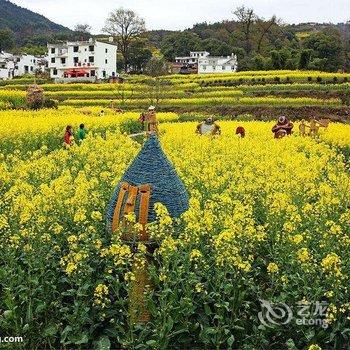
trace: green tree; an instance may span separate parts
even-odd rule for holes
[[[190,51],[195,51],[203,49],[201,45],[201,40],[197,34],[187,31],[179,32],[173,33],[166,37],[163,42],[161,46],[161,50],[167,60],[173,61],[176,56],[183,56],[188,55]]]
[[[313,51],[313,57],[320,60],[313,60],[316,65],[324,64],[324,70],[329,71],[336,71],[341,68],[344,64],[345,57],[344,56],[344,49],[340,34],[338,30],[324,30],[324,31],[315,33],[311,35],[306,39],[304,43],[304,47]]]
[[[15,43],[14,34],[10,29],[1,29],[0,32],[0,51],[4,51],[13,48]]]
[[[130,46],[132,42],[136,39],[140,38],[146,31],[144,19],[138,16],[134,11],[121,8],[119,8],[109,14],[109,16],[102,31],[116,37],[118,48],[123,55],[124,63],[124,70],[127,71],[129,64]]]
[[[152,53],[150,49],[148,48],[146,40],[136,40],[130,44],[129,61],[130,66],[131,66],[134,71],[139,71],[139,72],[144,70],[147,63],[151,58],[152,57]]]
[[[218,40],[219,39],[209,38],[211,39],[206,39],[202,41],[202,46],[204,50],[208,51],[211,55],[216,56],[226,56],[231,54],[233,52],[228,44]]]
[[[251,69],[254,70],[266,70],[268,65],[268,58],[266,58],[259,54],[256,54],[252,59]]]
[[[312,50],[308,49],[304,49],[300,51],[298,68],[303,70],[304,69],[308,69],[311,60],[312,54]]]
[[[285,69],[286,67],[287,62],[291,57],[291,52],[287,49],[282,49],[280,50],[275,50],[271,51],[271,56],[273,69]]]
[[[166,75],[168,72],[168,67],[167,63],[165,59],[161,57],[152,57],[148,62],[146,66],[146,74],[153,77],[157,77],[159,76]]]

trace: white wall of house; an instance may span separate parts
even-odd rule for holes
[[[20,76],[27,74],[34,75],[39,68],[40,68],[38,64],[38,60],[35,56],[31,55],[24,54],[20,55],[15,55],[8,53],[0,52],[0,79],[12,79],[13,77]]]
[[[9,70],[4,68],[0,68],[0,80],[6,80],[11,79],[11,74]]]
[[[231,56],[223,57],[213,57],[209,56],[202,58],[201,57],[198,61],[198,72],[199,74],[210,73],[223,73],[236,72],[238,64],[236,55],[232,54]]]
[[[175,61],[176,63],[191,64],[198,64],[198,60],[201,58],[206,57],[210,55],[209,52],[203,51],[191,51],[189,56],[177,57],[175,57]]]
[[[50,77],[58,79],[64,78],[67,73],[70,77],[72,69],[84,71],[87,78],[95,77],[98,79],[108,78],[117,74],[116,69],[117,62],[116,61],[117,46],[113,44],[92,40],[89,41],[69,42],[62,44],[48,44],[48,67],[50,71]]]
[[[14,74],[14,59],[12,55],[13,54],[3,53],[5,52],[0,52],[0,78],[1,80],[5,80],[12,79]]]
[[[14,76],[21,76],[27,74],[31,74],[31,75],[35,74],[35,73],[38,68],[37,62],[37,58],[35,56],[31,55],[24,54],[22,55],[15,56],[15,67]]]
[[[210,53],[206,51],[193,51],[195,52],[190,52],[190,57],[192,57],[201,58],[206,57],[210,55]]]

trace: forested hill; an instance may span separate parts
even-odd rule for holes
[[[9,29],[14,33],[16,38],[20,41],[21,39],[39,35],[44,36],[56,33],[71,33],[70,29],[53,22],[41,15],[16,5],[6,0],[0,0],[0,29]]]
[[[150,42],[158,47],[168,60],[173,60],[175,56],[189,55],[189,51],[199,51],[204,50],[209,51],[212,55],[225,56],[235,52],[239,59],[239,70],[296,69],[307,69],[333,71],[350,69],[350,22],[337,24],[327,23],[317,23],[285,24],[275,16],[265,19],[258,17],[252,10],[241,7],[236,10],[236,20],[228,20],[212,24],[204,23],[195,24],[192,28],[182,31],[171,32],[167,31],[152,31],[148,33]]]

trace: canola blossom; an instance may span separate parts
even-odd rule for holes
[[[97,115],[99,110],[90,108],[91,114],[68,108],[60,108],[56,111],[27,112],[23,111],[0,112],[0,179],[1,291],[0,308],[6,312],[1,318],[2,330],[7,334],[24,334],[27,349],[58,346],[91,348],[94,341],[109,342],[116,348],[126,348],[147,343],[158,348],[191,348],[196,342],[202,348],[258,348],[261,342],[268,344],[270,333],[258,328],[259,299],[295,304],[300,301],[317,302],[327,295],[329,306],[326,317],[328,324],[335,328],[345,326],[350,316],[349,297],[350,177],[348,163],[350,126],[333,123],[316,138],[298,136],[298,132],[280,140],[273,139],[270,122],[221,121],[222,137],[195,136],[196,122],[176,123],[177,115],[172,113],[159,114],[161,142],[164,151],[172,162],[190,194],[190,208],[178,219],[170,218],[164,205],[156,205],[157,221],[150,223],[148,229],[156,246],[149,269],[151,281],[146,297],[153,323],[134,328],[128,317],[127,293],[135,278],[131,265],[146,266],[147,248],[140,243],[135,251],[122,241],[118,232],[112,235],[106,231],[105,211],[115,186],[141,147],[139,143],[119,131],[122,121],[139,118],[137,113]],[[281,330],[281,337],[293,338],[297,348],[318,349],[317,336],[326,337],[328,333],[321,328],[316,330],[314,338],[305,335],[304,329],[292,323]],[[67,149],[62,148],[62,138],[65,125],[70,124],[77,127],[83,121],[89,130],[86,140]],[[238,125],[244,126],[247,135],[242,140],[234,134]],[[131,216],[127,219],[132,225],[135,219]]]

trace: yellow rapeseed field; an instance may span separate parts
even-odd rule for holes
[[[119,234],[112,236],[106,232],[105,209],[114,189],[126,168],[142,146],[118,130],[119,123],[129,119],[138,119],[136,113],[98,115],[99,109],[89,108],[90,114],[83,110],[62,109],[36,112],[14,111],[0,112],[0,217],[1,279],[0,322],[3,333],[24,335],[24,348],[90,348],[95,344],[112,344],[112,348],[129,348],[138,344],[140,349],[198,348],[219,349],[263,349],[262,344],[269,344],[271,331],[261,326],[257,317],[260,307],[259,299],[295,305],[300,302],[312,304],[327,298],[328,306],[324,316],[327,331],[321,327],[303,328],[292,322],[275,331],[280,345],[292,338],[297,348],[315,346],[348,323],[350,307],[349,275],[350,267],[350,179],[347,156],[350,145],[350,125],[333,124],[317,138],[301,137],[297,133],[280,140],[273,139],[270,122],[219,122],[223,136],[214,138],[195,135],[196,122],[176,123],[177,115],[170,113],[159,114],[162,147],[190,193],[190,209],[179,219],[174,220],[161,205],[157,207],[158,221],[149,225],[152,236],[158,243],[150,269],[151,285],[147,293],[148,306],[152,319],[151,323],[134,328],[128,318],[127,291],[135,278],[130,268],[134,259],[145,261],[146,249],[141,243],[136,252],[120,240]],[[89,130],[88,139],[68,150],[61,147],[64,128],[68,123],[76,128],[82,121]],[[245,127],[246,136],[243,140],[235,136],[235,128],[240,125]]]

